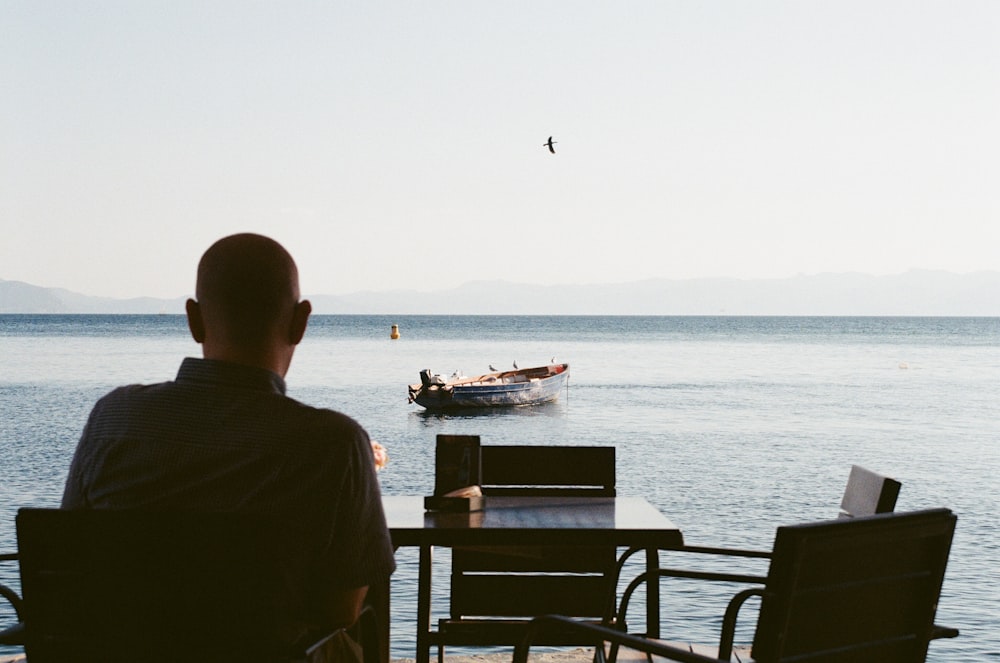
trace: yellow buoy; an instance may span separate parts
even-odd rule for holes
[[[397,323],[391,326],[391,331],[390,338],[394,340],[400,338],[400,336]]]

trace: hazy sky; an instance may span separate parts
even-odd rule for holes
[[[751,278],[850,270],[882,275],[919,267],[964,272],[1000,267],[1000,1],[716,1],[334,2],[2,0],[0,12],[0,278],[115,297],[188,295],[199,255],[216,238],[243,229],[273,235],[297,257],[306,294],[395,289],[435,290],[482,278],[548,284],[723,276]],[[542,146],[550,134],[557,143],[555,156]]]

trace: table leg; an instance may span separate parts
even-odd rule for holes
[[[651,638],[659,638],[660,634],[660,586],[658,577],[647,583],[647,615],[646,634]],[[654,571],[659,567],[658,552],[656,548],[646,548],[646,571]]]
[[[416,652],[415,659],[417,663],[429,663],[429,646],[428,637],[431,626],[431,582],[432,560],[432,547],[428,545],[420,546],[419,558],[418,585],[417,634]]]

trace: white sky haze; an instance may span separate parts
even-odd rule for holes
[[[395,289],[433,290],[483,278],[542,284],[620,282],[651,278],[766,278],[823,272],[896,273],[917,267],[963,272],[1000,269],[1000,5],[991,1],[853,0],[581,2],[279,2],[6,0],[0,14],[0,278],[112,297],[189,295],[198,258],[212,241],[231,232],[254,231],[274,236],[297,257],[305,294]],[[550,134],[557,142],[554,156],[543,145]]]

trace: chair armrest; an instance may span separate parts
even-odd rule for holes
[[[0,595],[11,604],[19,621],[15,624],[0,631],[0,645],[11,646],[23,646],[25,642],[25,627],[23,621],[23,600],[13,589],[0,583]],[[18,553],[0,553],[0,562],[17,561],[19,557]]]
[[[623,630],[627,629],[626,617],[629,603],[633,594],[641,585],[654,579],[665,577],[673,577],[721,582],[744,583],[758,584],[762,585],[766,582],[766,578],[761,576],[700,571],[693,571],[678,569],[661,568],[642,573],[630,582],[623,593],[615,618],[615,625]]]
[[[0,645],[13,646],[23,646],[25,643],[25,628],[23,623],[18,623],[13,626],[7,628],[0,631]]]
[[[719,659],[728,661],[731,657],[736,625],[739,612],[745,602],[750,598],[756,596],[763,596],[763,588],[758,587],[744,590],[738,593],[730,600],[724,616],[718,652]]]
[[[770,559],[772,555],[770,551],[764,551],[748,549],[702,546],[685,545],[675,550],[682,552],[728,556]]]
[[[957,628],[943,626],[935,624],[933,624],[930,640],[952,638],[958,637],[960,633]]]
[[[8,601],[12,605],[19,620],[23,619],[22,612],[23,600],[10,588],[0,583],[0,595]],[[0,553],[0,562],[19,561],[19,553]]]
[[[662,549],[667,552],[683,552],[699,554],[753,558],[770,559],[772,555],[770,551],[763,551],[759,550],[708,546],[684,545],[676,548]],[[644,548],[633,547],[626,550],[619,559],[617,565],[618,570],[621,570],[626,560],[636,553],[644,551]]]
[[[23,600],[14,590],[4,585],[0,584],[0,595],[8,601],[13,607],[18,620],[22,620]]]
[[[548,615],[535,618],[530,622],[523,640],[515,647],[513,659],[514,663],[527,663],[530,647],[536,637],[549,628],[557,627],[584,635],[593,635],[596,644],[608,642],[683,663],[719,663],[719,659],[708,657],[665,644],[598,625],[580,622],[559,615]]]
[[[712,555],[751,558],[770,559],[772,553],[765,551],[717,547],[684,545],[678,548],[663,549],[668,552],[683,552]],[[630,547],[617,560],[608,606],[603,623],[606,627],[612,624],[616,614],[616,590],[622,571],[627,560],[635,554],[646,550],[645,548]],[[686,572],[679,570],[673,570],[673,577],[681,577],[697,579],[737,582],[764,583],[764,577],[708,572]]]
[[[629,547],[617,560],[612,580],[609,586],[609,594],[604,616],[602,622],[604,626],[612,626],[615,620],[617,602],[617,588],[626,561],[635,554],[646,549],[636,547]]]
[[[699,571],[693,571],[678,569],[661,568],[642,573],[630,582],[623,593],[613,623],[614,627],[627,632],[627,612],[633,594],[642,584],[664,577],[672,577],[720,582],[747,583],[763,585],[766,581],[765,577],[749,575]],[[744,601],[755,593],[763,592],[761,588],[752,588],[739,593],[731,599],[725,618],[729,619],[730,610],[734,611],[731,618],[732,628],[728,635],[729,647],[731,651],[736,619],[736,614]],[[613,643],[608,661],[616,661],[618,645]],[[720,651],[727,636],[725,628],[726,624],[724,619],[724,626],[720,641]],[[611,625],[604,623],[606,627]]]

